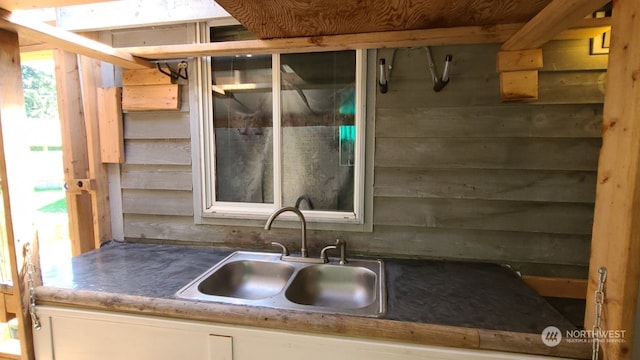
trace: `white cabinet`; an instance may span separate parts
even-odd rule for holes
[[[472,359],[542,359],[544,357],[488,351],[483,351],[416,345],[333,336],[225,325],[183,320],[172,320],[155,317],[41,306],[38,310],[43,329],[34,332],[34,342],[37,360],[87,360],[115,360],[266,360],[328,360],[423,360],[428,359],[449,360]]]

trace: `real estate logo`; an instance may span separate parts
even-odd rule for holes
[[[607,342],[613,343],[616,342],[621,343],[625,342],[626,330],[568,330],[567,329],[563,337],[562,331],[558,328],[554,326],[548,326],[541,332],[541,341],[547,346],[554,347],[560,344],[564,340],[568,343],[592,343],[596,338],[600,343]]]
[[[548,326],[542,331],[541,336],[542,341],[546,346],[553,347],[559,345],[562,340],[562,334],[559,328],[552,326]]]

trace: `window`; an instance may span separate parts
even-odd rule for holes
[[[282,54],[260,54],[213,57],[203,65],[204,83],[211,88],[203,94],[204,110],[201,126],[202,142],[202,218],[264,219],[276,209],[285,206],[299,206],[309,222],[363,223],[364,200],[365,80],[365,52],[358,50],[346,51]]]

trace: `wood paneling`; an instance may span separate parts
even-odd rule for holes
[[[512,138],[413,138],[377,138],[376,143],[376,156],[375,161],[376,167],[384,166],[434,168],[500,169],[579,170],[595,170],[597,166],[597,158],[600,147],[600,139],[536,138],[532,139]]]
[[[150,165],[124,165],[121,170],[121,183],[123,189],[138,189],[161,190],[187,190],[189,191],[193,189],[191,166],[172,166],[162,165],[158,166]]]
[[[409,138],[430,136],[428,137],[502,138],[538,137],[555,138],[600,138],[602,122],[602,104],[584,105],[529,105],[522,104],[518,105],[451,107],[413,107],[400,111],[394,108],[381,108],[376,111],[376,137],[394,137]]]
[[[190,139],[190,133],[189,112],[137,112],[135,113],[129,113],[125,115],[124,138],[128,139]]]
[[[193,200],[191,191],[163,191],[141,190],[123,190],[123,211],[128,214],[143,214],[160,215],[183,216],[193,216]]]
[[[405,79],[397,77],[395,70],[389,83],[389,91],[383,96],[379,96],[377,101],[380,107],[387,108],[406,108],[414,104],[421,106],[438,107],[444,107],[494,105],[500,101],[499,86],[499,75],[493,70],[489,70],[485,73],[479,73],[475,76],[470,76],[465,73],[459,74],[459,70],[453,70],[450,82],[445,89],[437,94],[433,93],[431,83],[427,76],[427,71],[419,71],[417,68],[413,79]],[[602,104],[604,97],[604,83],[606,75],[605,71],[567,71],[557,72],[539,72],[538,82],[539,98],[536,104]],[[459,68],[454,60],[453,69]]]
[[[381,2],[333,0],[308,3],[289,0],[278,0],[265,3],[252,1],[220,0],[219,4],[236,19],[260,38],[273,38],[303,36],[318,36],[334,34],[348,34],[397,30],[439,28],[466,25],[490,25],[526,22],[549,3],[549,0],[517,1],[501,2],[481,0],[454,2],[443,0],[430,0],[417,2],[397,1],[399,0]]]
[[[591,231],[593,211],[593,204],[560,203],[550,202],[497,201],[462,199],[421,199],[376,197],[375,202],[374,224],[387,225],[446,228],[457,229],[474,229],[573,234],[589,235]]]
[[[130,140],[125,142],[126,164],[148,165],[152,164],[177,165],[191,165],[191,147],[189,141],[150,140],[149,141],[139,140]]]
[[[554,234],[511,231],[478,230],[376,225],[373,233],[350,233],[346,234],[335,231],[308,230],[310,251],[319,253],[320,249],[329,239],[337,236],[345,238],[349,245],[349,254],[356,255],[445,258],[475,261],[486,261],[512,264],[516,270],[521,267],[527,269],[527,273],[541,273],[547,276],[562,274],[566,276],[585,276],[588,257],[590,236],[581,235]],[[184,243],[214,243],[218,246],[233,248],[262,249],[273,250],[270,241],[285,241],[293,248],[299,247],[299,230],[276,228],[267,233],[260,227],[196,225],[190,217],[126,214],[125,219],[125,236],[132,241],[156,241]],[[538,246],[531,246],[532,242]]]
[[[132,46],[146,46],[180,44],[190,43],[188,36],[187,25],[183,24],[176,25],[168,25],[129,29],[113,30],[111,33],[113,46],[118,48]]]
[[[596,182],[596,171],[564,171],[481,169],[439,169],[384,167],[377,167],[375,173],[375,191],[373,195],[387,197],[425,198],[471,199],[532,201],[586,203],[593,204]]]
[[[432,92],[424,49],[398,49],[387,93],[376,96],[374,194],[374,232],[351,232],[308,230],[310,251],[318,251],[328,238],[341,237],[348,241],[350,254],[358,254],[440,258],[507,263],[526,273],[548,276],[583,277],[586,273],[594,199],[595,173],[601,140],[603,62],[587,58],[588,41],[558,41],[543,49],[547,63],[540,73],[542,103],[524,104],[504,104],[500,101],[496,57],[499,45],[448,46],[431,48],[437,63],[449,52],[454,58],[450,83],[441,93]],[[191,243],[212,243],[233,248],[271,249],[270,241],[283,241],[296,249],[299,245],[299,232],[291,229],[275,229],[266,233],[261,227],[234,225],[196,225],[191,214],[193,205],[190,136],[188,111],[131,113],[124,116],[127,162],[122,168],[125,238],[132,241]],[[390,59],[391,50],[379,50],[379,57]],[[570,61],[561,59],[565,53],[576,57]]]
[[[607,54],[588,56],[586,55],[590,46],[590,39],[586,38],[585,39],[569,41],[552,41],[546,44],[543,49],[543,58],[544,65],[541,71],[562,71],[566,70],[570,71],[583,70],[607,70],[608,56]]]

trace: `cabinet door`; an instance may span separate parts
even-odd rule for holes
[[[423,345],[416,345],[330,335],[310,334],[289,331],[216,324],[184,320],[168,320],[145,316],[125,315],[105,312],[76,310],[48,307],[39,307],[42,321],[42,330],[34,333],[37,360],[65,359],[118,360],[257,360],[408,360],[506,360],[510,359],[527,360],[552,359],[540,356]]]
[[[97,313],[82,311],[65,311],[66,315],[48,315],[46,311],[41,311],[43,330],[34,333],[37,360],[63,359],[68,360],[115,360],[180,360],[184,359],[195,360],[232,360],[232,337],[211,335],[202,329],[182,322],[123,315]]]

